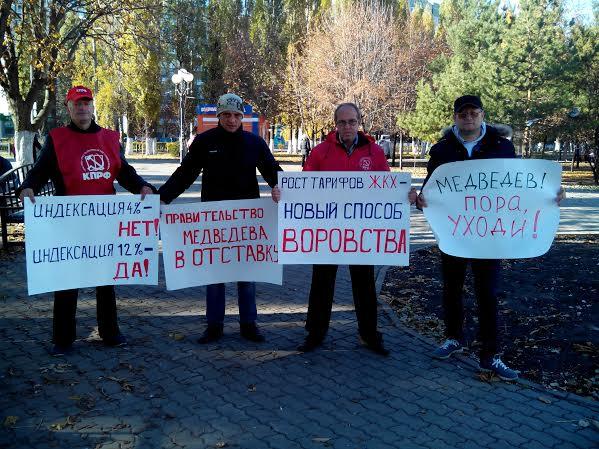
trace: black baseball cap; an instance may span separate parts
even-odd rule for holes
[[[478,96],[470,95],[465,95],[456,99],[454,103],[454,113],[460,112],[464,107],[468,106],[472,106],[480,109],[484,109],[482,103]]]

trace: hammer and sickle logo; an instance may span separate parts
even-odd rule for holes
[[[82,167],[84,172],[90,172],[107,171],[110,167],[110,163],[108,157],[104,153],[104,152],[98,149],[92,149],[85,152],[82,157],[81,162]]]

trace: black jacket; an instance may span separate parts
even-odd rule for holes
[[[495,126],[487,125],[485,135],[481,140],[473,149],[471,157],[468,157],[468,153],[466,149],[454,134],[451,128],[445,132],[443,136],[430,150],[430,158],[427,167],[427,176],[423,183],[423,187],[435,169],[441,165],[451,162],[480,159],[505,158],[516,158],[515,149],[511,141],[503,137],[509,132],[509,128],[504,126]]]
[[[59,168],[52,138],[49,133],[46,139],[39,156],[34,165],[28,173],[25,179],[16,193],[17,197],[20,193],[20,191],[26,188],[32,188],[36,194],[51,178],[55,188],[57,197],[66,195],[66,190],[63,178]],[[137,174],[135,169],[127,162],[121,151],[121,167],[116,179],[119,184],[128,191],[135,194],[139,193],[143,186],[149,186],[154,192],[158,192],[152,185],[146,182]],[[95,133],[100,131],[101,127],[94,122],[90,126],[87,130],[82,130],[72,123],[67,126],[72,130],[79,133]]]
[[[161,198],[164,202],[169,203],[187,189],[197,178],[202,171],[202,182],[201,197],[202,201],[234,200],[260,198],[259,189],[256,174],[256,167],[271,188],[277,184],[277,172],[282,170],[272,155],[268,147],[263,139],[241,128],[232,134],[219,126],[196,136],[191,145],[189,151],[178,168],[159,190]]]

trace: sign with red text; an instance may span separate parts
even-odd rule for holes
[[[427,205],[424,209],[424,213],[437,239],[440,249],[447,254],[460,257],[494,259],[527,258],[541,256],[550,248],[559,224],[559,207],[555,201],[561,180],[561,167],[557,162],[542,160],[505,159],[486,159],[455,162],[442,165],[434,171],[423,190]]]
[[[87,195],[76,196],[36,197],[33,204],[26,198],[25,203],[26,254],[28,289],[29,295],[60,290],[118,284],[135,284],[158,285],[158,249],[159,195],[147,195],[142,202],[139,195]]]
[[[162,206],[161,231],[163,246],[163,256],[167,289],[171,290],[195,286],[237,281],[252,281],[282,285],[282,266],[278,264],[276,204],[269,198],[259,199],[179,204]]]
[[[278,208],[279,224],[279,258],[282,264],[324,264],[409,265],[409,228],[410,224],[408,195],[411,180],[409,173],[375,172],[304,172],[300,173],[278,172],[281,197]]]

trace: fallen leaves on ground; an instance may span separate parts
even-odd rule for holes
[[[77,422],[77,418],[74,416],[69,415],[64,421],[61,421],[57,423],[52,424],[49,426],[50,430],[59,431],[71,426]]]
[[[11,428],[15,426],[19,419],[19,417],[17,416],[10,415],[5,417],[3,425],[5,426],[3,427]]]
[[[108,377],[104,377],[104,379],[112,381],[118,383],[121,387],[123,391],[128,391],[130,392],[134,390],[134,385],[130,383],[127,379],[122,379],[111,376],[106,376]]]
[[[185,335],[182,333],[176,332],[172,332],[168,334],[170,338],[176,341],[181,341],[185,339]]]
[[[597,301],[599,294],[599,235],[566,235],[557,236],[550,250],[539,258],[502,261],[498,299],[499,340],[504,351],[502,359],[508,366],[521,372],[523,377],[551,388],[599,399],[599,347],[598,335],[599,309]],[[439,249],[432,247],[410,254],[410,266],[389,268],[380,297],[391,305],[404,325],[440,342],[445,339],[442,306],[442,281]],[[468,349],[476,356],[480,346],[478,339],[478,315],[472,279],[469,268],[463,294],[465,314],[464,330]]]

